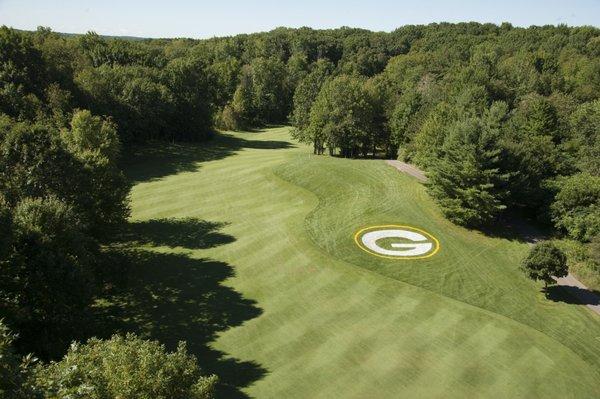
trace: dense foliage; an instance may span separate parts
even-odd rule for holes
[[[133,334],[123,336],[115,335],[108,340],[90,339],[85,344],[73,343],[62,360],[45,365],[31,356],[19,357],[13,346],[15,337],[0,320],[0,397],[10,399],[57,398],[69,398],[110,399],[114,398],[133,399],[170,398],[191,399],[210,399],[214,397],[214,391],[218,378],[214,375],[204,376],[194,356],[188,354],[185,343],[181,342],[175,352],[167,352],[164,346],[155,341],[144,340]]]
[[[98,289],[105,258],[104,245],[112,241],[128,218],[128,185],[117,164],[140,143],[159,140],[197,141],[210,138],[212,128],[246,129],[291,121],[294,138],[313,146],[315,153],[349,157],[396,157],[417,164],[429,174],[428,190],[450,220],[463,225],[481,227],[493,225],[509,210],[517,210],[590,247],[589,253],[596,254],[600,222],[600,30],[590,27],[553,26],[516,28],[509,24],[445,23],[425,26],[405,26],[388,33],[346,28],[324,30],[279,28],[270,32],[204,40],[172,39],[129,41],[95,35],[65,36],[40,27],[36,32],[21,32],[2,26],[0,34],[0,316],[19,337],[14,343],[19,351],[57,360],[86,324],[84,315]],[[90,342],[81,361],[75,353],[52,366],[57,374],[72,360],[85,369],[96,352],[131,346],[142,348],[146,343],[130,338]],[[563,270],[550,264],[550,258],[563,259],[554,249],[539,245],[526,267],[543,264],[535,278]],[[16,370],[13,360],[1,373]]]
[[[532,247],[528,255],[522,262],[521,266],[523,270],[531,279],[536,280],[543,281],[546,288],[550,284],[554,283],[553,277],[565,277],[568,273],[567,258],[563,251],[554,244],[550,242],[541,242]]]
[[[203,377],[194,357],[188,354],[184,342],[180,344],[175,352],[168,353],[163,346],[155,341],[142,340],[131,333],[126,336],[114,336],[109,340],[90,339],[86,344],[73,344],[63,359],[44,367],[38,367],[35,371],[32,384],[39,390],[45,393],[46,397],[59,399],[76,398],[103,399],[121,398],[127,399],[209,399],[213,397],[214,386],[217,380],[216,376]]]

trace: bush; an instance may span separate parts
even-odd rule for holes
[[[195,357],[187,353],[186,345],[182,341],[175,352],[166,352],[165,347],[155,341],[144,340],[131,333],[124,337],[115,335],[109,340],[90,339],[86,344],[74,343],[61,361],[52,363],[46,366],[41,365],[36,368],[34,380],[36,386],[44,393],[47,398],[68,399],[84,398],[89,399],[212,399],[217,380],[217,376],[202,376]]]

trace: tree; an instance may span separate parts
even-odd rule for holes
[[[402,95],[394,107],[390,117],[389,123],[391,132],[391,136],[390,140],[393,148],[390,152],[390,157],[397,157],[398,148],[406,145],[412,140],[415,133],[415,127],[411,122],[421,106],[421,95],[415,91],[408,91]]]
[[[37,388],[44,392],[45,397],[64,399],[86,398],[91,399],[111,399],[115,398],[128,399],[212,399],[217,381],[216,375],[204,376],[195,357],[187,353],[186,345],[181,341],[175,352],[167,352],[164,346],[155,341],[143,340],[131,333],[125,336],[114,335],[110,340],[91,339],[84,344],[73,343],[63,359],[45,366],[38,366],[35,372],[34,381]]]
[[[557,228],[565,230],[571,238],[582,241],[589,241],[595,236],[600,234],[600,176],[592,176],[586,173],[582,173],[559,180],[559,190],[551,206],[551,211],[553,220]]]
[[[88,217],[88,224],[92,235],[98,238],[106,238],[125,223],[129,213],[129,186],[123,174],[117,166],[121,148],[121,144],[114,124],[108,120],[92,115],[88,110],[81,110],[74,113],[71,123],[70,130],[63,130],[60,135],[70,152],[84,164],[87,177],[87,203],[91,205],[90,209],[83,210]]]
[[[310,112],[313,104],[320,91],[322,86],[330,74],[333,69],[333,65],[328,60],[319,60],[313,64],[311,72],[299,82],[293,96],[293,110],[290,118],[294,128],[292,136],[302,142],[313,144],[314,152],[316,153],[321,150],[316,146],[311,137],[309,137],[307,129],[310,123]]]
[[[17,354],[13,346],[16,336],[12,334],[2,320],[0,320],[0,397],[7,399],[30,399],[36,397],[34,390],[29,386],[28,382],[31,366],[35,359],[31,356],[27,356],[22,358]]]
[[[200,56],[191,56],[180,58],[170,61],[161,72],[161,83],[167,87],[173,100],[173,108],[167,117],[168,123],[167,138],[190,141],[205,139],[209,137],[212,125],[214,110],[212,104],[214,94],[211,89],[210,72],[208,68],[207,60]]]
[[[510,204],[531,211],[539,220],[548,221],[548,209],[552,199],[552,194],[548,187],[548,182],[559,174],[569,172],[570,168],[567,158],[562,150],[563,137],[558,128],[558,119],[556,110],[548,99],[536,94],[529,94],[518,105],[507,125],[505,137],[501,144],[506,149],[505,169],[514,172],[514,177],[511,181],[510,189],[511,193]]]
[[[579,148],[577,160],[581,170],[596,175],[600,175],[600,100],[581,104],[571,116],[571,130],[578,143]]]
[[[4,162],[0,163],[0,191],[12,208],[23,198],[42,198],[53,196],[71,206],[77,214],[81,216],[83,225],[96,239],[108,236],[126,220],[129,211],[127,198],[129,187],[122,173],[117,168],[117,160],[120,144],[113,124],[98,117],[94,117],[87,111],[79,111],[74,114],[70,130],[65,130],[59,134],[55,129],[42,125],[17,124],[11,127],[0,146],[0,154]]]
[[[555,245],[550,242],[542,242],[533,246],[528,254],[523,260],[521,264],[522,269],[530,279],[535,280],[543,281],[545,290],[546,290],[548,285],[554,282],[553,277],[565,277],[568,273],[568,269],[566,255]]]
[[[294,53],[288,60],[286,64],[286,91],[289,96],[293,96],[298,84],[309,72],[309,65],[308,60],[305,54],[301,53]],[[291,105],[292,97],[285,100]]]
[[[443,147],[443,155],[432,165],[429,175],[428,189],[432,196],[440,205],[445,215],[452,221],[460,225],[473,226],[481,226],[493,222],[506,207],[504,201],[506,194],[506,185],[509,176],[500,170],[500,151],[497,144],[498,134],[496,130],[487,128],[480,119],[468,119],[454,124],[451,128]]]
[[[342,75],[324,84],[312,107],[310,116],[309,135],[317,148],[322,148],[325,143],[331,154],[336,148],[340,148],[340,155],[344,157],[354,157],[359,155],[362,147],[371,148],[370,142],[366,142],[371,136],[371,131],[374,125],[374,109],[368,92],[364,86],[364,81],[355,77]]]
[[[10,223],[10,246],[0,261],[0,274],[1,278],[0,295],[4,301],[2,307],[8,321],[20,331],[23,345],[28,351],[32,351],[44,356],[53,356],[62,351],[70,335],[81,329],[81,317],[85,309],[90,303],[94,289],[94,270],[99,250],[96,243],[86,235],[81,221],[71,207],[54,197],[33,199],[26,198],[20,201],[14,209]]]
[[[0,165],[0,190],[9,206],[14,207],[21,200],[25,198],[41,198],[51,195],[71,204],[76,204],[89,209],[87,200],[88,190],[82,187],[85,178],[83,164],[65,149],[57,131],[44,125],[20,123],[11,125],[3,140],[0,144],[0,157],[3,161]]]
[[[442,148],[447,135],[449,126],[456,121],[454,109],[447,102],[440,102],[431,110],[425,118],[422,124],[416,133],[412,143],[415,149],[414,162],[418,165],[426,169],[430,167],[438,159],[442,156]]]
[[[92,115],[90,111],[86,110],[80,110],[75,112],[71,120],[70,126],[70,130],[62,130],[61,137],[70,151],[83,159],[106,163],[115,163],[120,155],[121,145],[115,126],[108,120]]]
[[[256,119],[260,124],[280,122],[284,121],[289,112],[289,102],[285,84],[286,78],[286,67],[281,61],[275,58],[257,58],[252,61],[251,66],[253,101],[253,108]]]
[[[44,79],[44,65],[40,52],[34,47],[30,37],[6,26],[0,26],[0,111],[14,117],[27,118],[34,118],[40,105],[39,98],[42,94],[42,83]]]
[[[231,103],[224,107],[217,122],[220,127],[229,130],[239,130],[250,127],[258,122],[254,114],[253,93],[253,84],[250,67],[242,68],[240,82],[235,91]]]
[[[231,100],[239,82],[239,76],[242,66],[240,60],[232,57],[227,57],[225,60],[212,63],[209,68],[213,81],[215,85],[213,89],[214,93],[215,103],[218,106],[224,106]]]

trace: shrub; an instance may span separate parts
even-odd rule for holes
[[[533,280],[540,280],[544,282],[545,288],[550,284],[554,282],[553,276],[558,277],[565,277],[568,273],[567,259],[565,254],[554,244],[550,242],[542,242],[532,247],[528,255],[522,262],[521,266],[524,272]]]
[[[202,376],[195,357],[187,353],[185,343],[181,342],[175,352],[167,352],[164,346],[155,341],[144,340],[133,334],[128,334],[124,337],[116,335],[108,340],[91,339],[85,344],[74,343],[61,361],[52,363],[47,366],[38,366],[35,373],[35,383],[45,394],[47,398],[74,399],[78,398],[95,399],[208,399],[213,397],[213,393],[217,380],[216,376]]]

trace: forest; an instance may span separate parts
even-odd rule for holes
[[[64,35],[40,26],[35,33],[0,27],[0,358],[0,393],[9,398],[48,397],[110,397],[110,392],[85,393],[85,381],[104,379],[126,384],[111,370],[145,356],[149,366],[132,378],[141,390],[151,374],[173,374],[174,387],[156,380],[154,390],[172,398],[209,398],[219,377],[204,374],[201,361],[186,353],[185,344],[169,354],[161,344],[132,335],[111,337],[111,332],[80,345],[68,345],[95,335],[89,309],[98,294],[114,285],[127,266],[129,254],[119,248],[129,216],[129,185],[121,165],[139,146],[156,143],[209,141],[216,130],[249,130],[270,125],[291,124],[295,140],[312,145],[314,154],[339,157],[400,159],[426,170],[428,191],[451,222],[486,232],[508,218],[525,218],[561,241],[575,270],[586,276],[591,286],[600,286],[600,29],[589,27],[548,26],[514,27],[510,24],[444,23],[403,27],[388,33],[349,28],[326,30],[279,28],[269,32],[208,39],[154,39],[132,40],[102,37],[93,32],[83,35]],[[97,367],[93,360],[106,355],[115,363]]]

